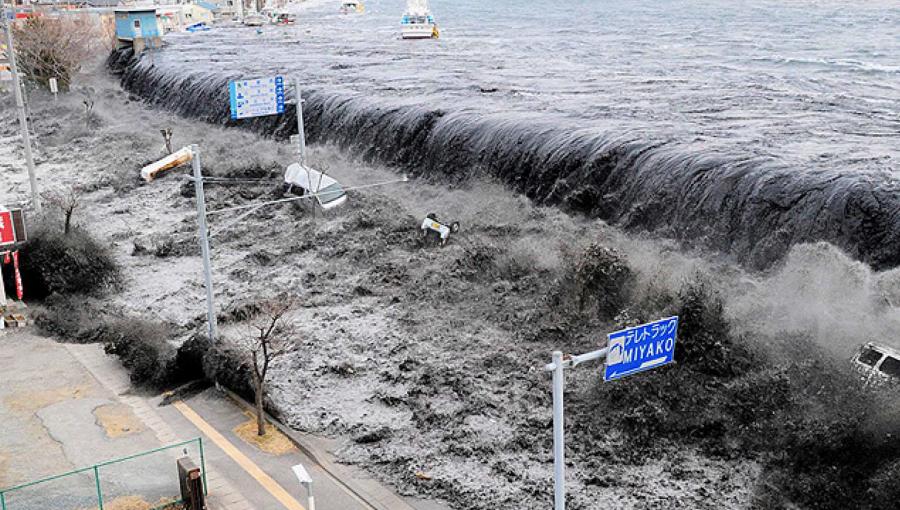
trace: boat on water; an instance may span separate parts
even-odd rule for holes
[[[423,39],[439,37],[439,32],[435,21],[428,5],[427,0],[408,0],[407,9],[401,21],[401,34],[403,39]]]
[[[257,27],[262,26],[267,23],[268,20],[267,17],[259,13],[250,13],[245,16],[243,22],[245,26]]]
[[[359,12],[365,12],[364,8],[361,2],[356,0],[347,0],[342,3],[341,10],[344,14]]]

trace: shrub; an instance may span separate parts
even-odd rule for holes
[[[117,356],[130,374],[130,378],[133,384],[147,386],[158,389],[171,385],[176,379],[176,350],[168,341],[171,332],[165,325],[135,318],[118,319],[109,325],[109,329],[104,339],[106,352]]]
[[[60,295],[56,294],[48,297],[34,314],[34,322],[41,330],[54,336],[61,342],[79,344],[102,342],[106,334],[105,324],[106,320],[99,307],[95,306],[90,299],[84,296]]]
[[[67,236],[60,231],[39,224],[29,240],[21,250],[20,260],[23,284],[31,298],[41,299],[55,293],[64,294],[94,294],[113,286],[119,281],[119,269],[114,261],[109,249],[99,243],[85,230],[76,227]]]
[[[578,254],[567,254],[566,258],[573,261],[566,269],[556,291],[557,304],[565,307],[574,306],[577,310],[606,319],[614,317],[628,304],[634,283],[634,273],[624,260],[615,250],[603,246],[598,243],[593,243]]]

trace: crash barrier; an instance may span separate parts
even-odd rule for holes
[[[199,464],[204,496],[206,492],[206,473],[202,439],[198,438],[82,468],[58,475],[0,490],[0,510],[100,510],[123,507],[156,510],[167,508],[180,508],[183,503],[179,465]]]

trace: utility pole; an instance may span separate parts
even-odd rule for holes
[[[297,120],[298,128],[299,146],[298,150],[300,158],[300,164],[305,167],[307,166],[307,155],[305,137],[305,132],[303,118],[303,104],[299,78],[295,77],[294,80],[297,105]]]
[[[19,116],[19,120],[25,151],[31,189],[32,199],[32,203],[36,213],[40,214],[42,210],[36,177],[29,130],[28,129],[27,118],[17,66],[12,27],[12,23],[10,19],[10,15],[4,6],[2,14],[6,29],[7,51],[9,58],[15,96]]]
[[[197,205],[200,241],[202,254],[208,313],[208,327],[209,341],[214,346],[216,342],[216,317],[214,301],[209,244],[209,233],[206,222],[205,200],[201,170],[199,147],[194,143],[191,147],[193,172],[193,178],[195,185],[195,192]]]

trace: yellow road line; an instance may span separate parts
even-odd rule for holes
[[[242,468],[271,494],[288,510],[307,510],[273,479],[242,453],[220,433],[204,420],[183,401],[177,401],[173,405],[177,409],[202,432],[206,435]]]

